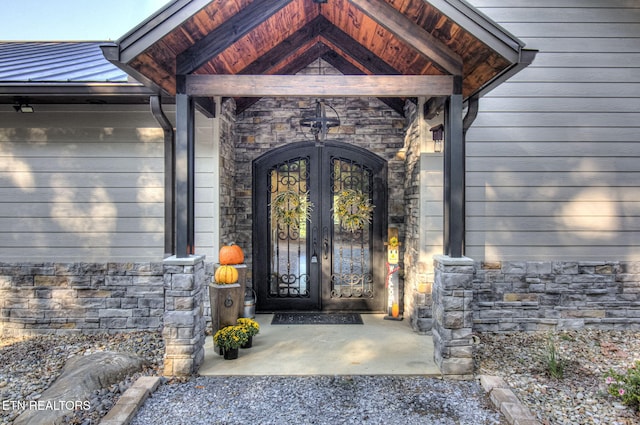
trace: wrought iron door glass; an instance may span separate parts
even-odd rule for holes
[[[298,158],[278,164],[270,170],[268,179],[269,203],[270,207],[269,212],[270,233],[269,256],[271,260],[269,278],[269,297],[289,298],[309,297],[309,273],[307,269],[307,239],[308,219],[306,212],[310,206],[308,201],[309,179],[309,158]]]
[[[336,205],[342,193],[347,190],[362,194],[371,201],[373,195],[372,172],[363,165],[346,159],[332,158],[331,163],[331,187],[333,219],[332,232],[331,298],[374,298],[373,276],[371,259],[372,245],[372,227],[370,219],[362,228],[352,231],[345,228],[336,213]]]
[[[321,146],[311,142],[292,143],[265,153],[254,161],[253,238],[253,280],[257,294],[257,311],[292,310],[346,310],[383,311],[385,305],[383,232],[386,228],[386,178],[387,172],[386,161],[370,152],[343,142],[327,141]],[[340,195],[349,191],[362,201],[371,204],[370,221],[361,229],[352,222],[341,221],[334,213],[337,201],[348,199]],[[311,207],[305,218],[305,208],[298,208],[305,203]],[[343,207],[347,204],[338,202]]]

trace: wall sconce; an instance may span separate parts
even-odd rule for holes
[[[13,106],[15,111],[17,112],[24,113],[32,113],[35,111],[34,110],[33,106],[32,106],[27,103],[20,103]]]
[[[436,126],[431,128],[430,131],[432,132],[432,136],[434,143],[434,152],[438,153],[443,151],[442,150],[442,145],[444,138],[444,128],[443,124],[440,124]]]

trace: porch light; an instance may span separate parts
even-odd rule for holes
[[[442,150],[442,144],[444,137],[444,128],[443,124],[440,124],[436,126],[431,128],[430,130],[432,133],[432,138],[434,142],[434,152],[438,153],[443,151]]]
[[[330,128],[340,126],[340,121],[337,112],[333,107],[325,103],[324,101],[316,100],[315,112],[313,116],[308,114],[300,120],[300,125],[303,127],[310,127],[311,132],[314,136],[316,143],[322,143],[326,138],[326,136]],[[326,105],[333,111],[336,117],[327,117],[326,110]]]
[[[13,106],[15,111],[17,112],[24,113],[32,113],[35,111],[34,110],[33,106],[32,106],[27,103],[21,103]]]

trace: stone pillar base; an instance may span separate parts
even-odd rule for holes
[[[205,327],[204,310],[205,284],[204,256],[191,256],[187,258],[170,257],[164,260],[164,276],[165,306],[163,336],[165,344],[164,371],[164,376],[188,376],[197,372],[204,359]]]
[[[473,325],[473,313],[472,309],[474,265],[473,260],[465,257],[459,258],[454,258],[446,256],[435,256],[434,261],[435,271],[433,291],[433,327],[434,359],[444,376],[450,379],[473,379],[474,370],[472,329]]]

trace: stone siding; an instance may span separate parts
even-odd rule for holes
[[[188,258],[182,258],[170,257],[164,260],[164,284],[165,306],[162,335],[165,343],[164,374],[168,376],[187,376],[197,373],[199,367],[204,361],[205,327],[204,306],[207,281],[203,257],[197,256],[192,256]]]
[[[433,287],[433,331],[434,359],[442,374],[451,379],[471,379],[474,373],[473,350],[473,282],[475,273],[473,260],[466,258],[454,258],[446,256],[436,256],[434,260],[435,273]]]
[[[615,262],[611,261],[593,262],[568,261],[530,262],[504,261],[506,262],[476,263],[476,273],[473,284],[474,296],[474,330],[482,332],[535,331],[551,329],[569,329],[587,327],[603,329],[640,329],[640,262]]]
[[[114,333],[138,330],[157,330],[161,328],[165,305],[163,284],[164,276],[162,262],[154,263],[44,263],[0,264],[0,336],[26,336],[35,334],[75,332],[91,333],[106,332]]]
[[[428,266],[422,261],[421,250],[420,207],[421,189],[421,176],[420,162],[422,151],[422,144],[420,128],[420,115],[415,103],[407,102],[405,106],[405,113],[408,123],[405,138],[405,180],[404,184],[405,216],[406,230],[402,248],[403,258],[402,275],[404,279],[404,315],[410,322],[412,328],[419,333],[427,334],[431,332],[432,323],[431,300],[431,283],[433,279],[433,273],[428,274]]]
[[[247,241],[238,238],[236,231],[236,226],[238,222],[243,222],[249,213],[250,207],[248,210],[238,209],[236,202],[235,180],[236,172],[236,156],[234,144],[235,124],[235,101],[231,98],[223,101],[220,119],[220,161],[219,165],[220,169],[220,241],[221,245],[226,244],[237,243],[244,247]]]
[[[252,286],[252,215],[252,161],[261,155],[277,147],[296,142],[314,140],[308,128],[300,127],[299,120],[315,110],[315,98],[283,98],[263,98],[237,116],[235,124],[235,205],[237,211],[242,211],[242,218],[236,220],[236,239],[243,247],[248,268],[248,286]],[[400,241],[404,239],[405,224],[404,193],[405,170],[403,150],[405,129],[405,119],[376,98],[329,98],[324,101],[336,110],[341,122],[341,126],[330,129],[329,139],[345,142],[367,149],[388,161],[388,206],[389,210],[388,225],[398,227],[400,234]],[[327,74],[335,74],[339,72],[322,60],[322,73]],[[316,61],[301,73],[318,73],[319,65]],[[333,111],[327,107],[327,115],[334,116]]]

